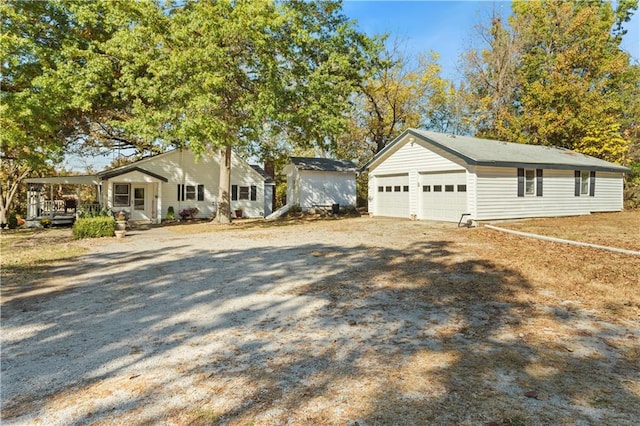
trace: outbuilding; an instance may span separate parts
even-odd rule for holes
[[[356,207],[356,180],[357,168],[351,161],[335,159],[300,157],[290,157],[290,163],[282,170],[287,178],[287,206],[298,206],[304,211],[315,208],[327,208],[335,205]]]
[[[512,143],[412,129],[408,129],[396,138],[363,167],[369,175],[368,199],[370,215],[452,222],[579,215],[595,212],[613,212],[623,210],[623,175],[631,171],[627,168],[593,157],[562,148]]]

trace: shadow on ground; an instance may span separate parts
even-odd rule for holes
[[[293,424],[438,424],[635,424],[640,423],[637,355],[621,353],[611,342],[628,331],[612,325],[589,328],[598,317],[563,305],[540,307],[525,296],[532,288],[523,276],[484,260],[467,257],[452,241],[431,241],[398,247],[344,246],[326,242],[274,247],[262,242],[248,249],[196,249],[179,238],[172,247],[85,255],[76,263],[52,270],[57,280],[68,280],[68,285],[59,292],[38,295],[18,294],[2,306],[2,420],[8,424],[41,420],[49,424],[80,424],[96,422],[162,423]],[[558,342],[554,333],[563,327],[580,331],[567,334],[573,340]],[[547,324],[533,334],[528,323]]]

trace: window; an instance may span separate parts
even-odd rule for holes
[[[392,187],[390,186],[386,186],[385,189],[386,192],[392,192]]]
[[[589,173],[585,171],[581,171],[581,185],[580,194],[583,195],[587,195],[589,192]]]
[[[250,190],[248,186],[240,186],[239,189],[239,200],[249,200],[249,190]]]
[[[586,195],[595,196],[596,171],[581,171],[575,170],[575,196]]]
[[[467,190],[467,186],[464,184],[461,184],[457,185],[457,191],[460,192],[466,192]]]
[[[382,186],[378,186],[378,192],[384,192],[384,187]]]
[[[429,185],[423,185],[422,190],[424,192],[431,192],[431,186]]]
[[[191,185],[187,185],[185,186],[186,200],[195,200],[196,198],[196,190],[195,186]]]
[[[114,207],[122,207],[130,205],[130,184],[113,184],[114,198]]]
[[[532,196],[543,196],[543,169],[531,169],[517,168],[517,197]]]
[[[445,185],[445,192],[454,192],[454,185]]]
[[[397,185],[395,186],[394,187],[394,192],[400,192],[401,190],[401,186]]]
[[[191,185],[177,184],[177,201],[193,200],[204,201],[204,185]]]
[[[442,192],[442,185],[434,185],[433,187],[433,191],[436,192]]]
[[[409,187],[410,186],[407,185],[403,186],[403,192],[409,192]]]
[[[525,172],[525,195],[534,195],[535,193],[535,170],[531,169],[526,169]]]

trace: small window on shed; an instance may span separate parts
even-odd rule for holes
[[[385,189],[386,192],[392,192],[392,186],[386,186]]]
[[[425,192],[431,192],[431,186],[429,185],[423,185],[422,187],[422,191]]]
[[[395,186],[394,187],[394,192],[400,192],[401,190],[401,186],[397,185]]]
[[[378,192],[384,192],[384,187],[382,186],[378,186]]]
[[[454,192],[454,185],[445,185],[445,192]]]
[[[461,184],[457,185],[457,191],[460,192],[466,192],[467,190],[467,186],[464,184]]]
[[[407,185],[403,186],[403,192],[409,192],[409,187],[410,186]]]
[[[433,191],[436,192],[442,192],[442,185],[434,185],[433,187]]]

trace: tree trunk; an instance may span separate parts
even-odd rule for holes
[[[220,151],[221,160],[220,163],[220,171],[218,205],[218,209],[215,221],[217,223],[226,224],[231,222],[230,190],[231,172],[231,159],[232,151],[230,145],[225,147],[225,149]]]

